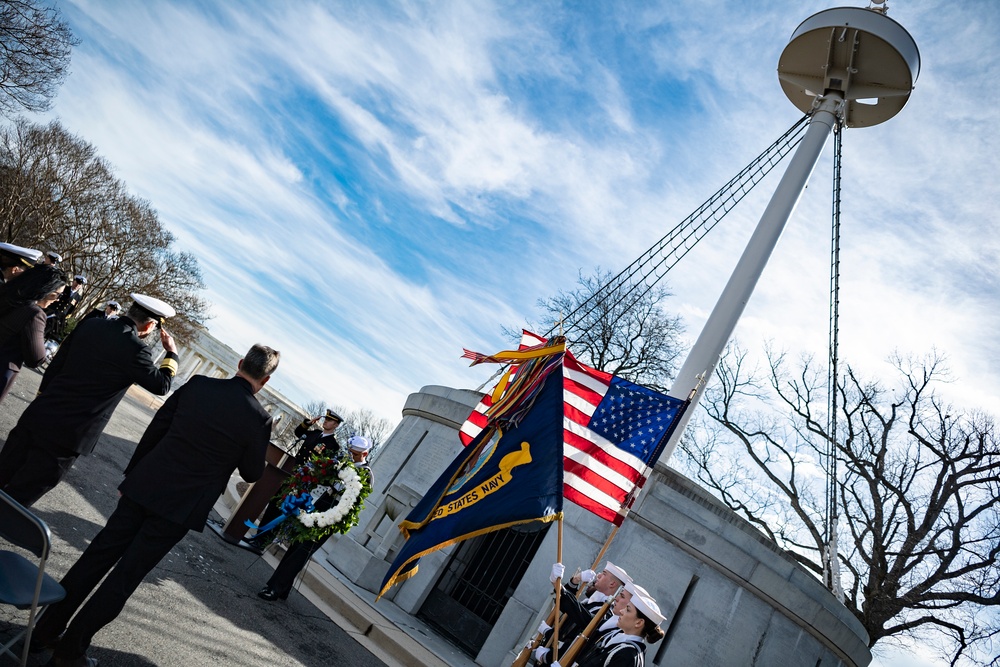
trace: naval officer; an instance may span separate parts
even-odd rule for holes
[[[340,446],[335,435],[343,420],[339,415],[328,408],[324,415],[312,419],[306,418],[294,431],[295,436],[302,440],[295,458],[296,466],[300,466],[308,462],[313,453],[322,453],[333,460],[339,458]],[[270,501],[257,525],[264,526],[281,515],[281,506],[284,496],[279,494]],[[259,551],[267,547],[273,539],[274,535],[269,533],[263,533],[250,538],[245,541]],[[321,429],[311,428],[322,419]]]
[[[103,528],[60,582],[66,591],[66,599],[47,608],[35,629],[36,648],[53,647],[52,667],[96,667],[98,661],[85,655],[95,634],[117,617],[142,580],[189,530],[201,531],[212,507],[236,469],[247,482],[257,481],[263,472],[272,419],[255,397],[277,367],[281,355],[274,349],[257,344],[240,360],[235,377],[223,379],[194,376],[164,402],[141,438],[125,471],[118,505]]]
[[[258,592],[258,597],[267,601],[283,600],[287,598],[297,576],[306,566],[312,556],[329,537],[320,540],[297,542],[291,544],[279,563],[275,571],[263,589]],[[369,485],[374,485],[373,473],[367,459],[371,449],[371,442],[366,436],[354,435],[348,440],[348,452],[356,469],[366,471]],[[315,511],[322,512],[332,507],[335,499],[334,495],[328,491],[316,501]]]
[[[0,452],[0,488],[28,507],[59,483],[79,456],[91,453],[116,407],[130,386],[136,384],[156,395],[164,395],[169,391],[178,367],[177,347],[172,336],[161,327],[163,319],[175,315],[174,309],[159,299],[140,294],[132,294],[134,302],[125,315],[113,320],[95,318],[81,322],[61,346],[43,376],[38,397],[25,409]],[[142,341],[160,327],[160,339],[166,354],[159,366],[154,364],[150,348]]]
[[[39,251],[0,241],[0,283],[5,283],[35,265],[42,255]]]

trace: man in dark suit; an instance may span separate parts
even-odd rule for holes
[[[59,483],[79,456],[91,453],[118,403],[132,384],[136,384],[157,395],[166,395],[178,368],[177,348],[172,337],[161,327],[160,338],[167,355],[158,366],[153,362],[151,349],[141,340],[154,331],[163,318],[174,315],[174,309],[158,299],[134,293],[135,302],[126,315],[115,320],[94,319],[83,322],[65,341],[49,365],[41,381],[40,394],[24,411],[0,452],[0,487],[24,506],[29,506]]]
[[[84,655],[95,633],[115,619],[142,580],[189,530],[201,531],[212,507],[235,468],[248,483],[259,479],[265,467],[265,453],[273,421],[255,397],[278,365],[280,353],[263,345],[255,345],[240,362],[236,377],[225,379],[194,376],[172,395],[157,412],[140,441],[126,470],[118,505],[105,526],[60,582],[67,592],[66,599],[46,609],[35,630],[38,646],[55,645],[51,664],[57,667],[96,667],[97,661]],[[107,577],[81,609],[81,604],[107,573]]]

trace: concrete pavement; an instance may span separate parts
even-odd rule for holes
[[[117,620],[96,635],[90,654],[107,667],[198,665],[296,666],[345,665],[364,667],[472,666],[472,662],[452,646],[388,603],[373,604],[374,595],[355,589],[321,558],[313,561],[288,601],[268,603],[255,597],[281,556],[278,547],[261,557],[223,542],[212,530],[188,534],[157,567],[135,593]],[[117,487],[123,469],[160,400],[134,387],[118,408],[94,454],[79,459],[63,483],[40,500],[33,508],[53,532],[53,552],[48,571],[57,578],[63,575],[102,526],[117,503]],[[0,406],[0,433],[4,438],[36,391],[41,375],[25,368],[7,399]],[[26,613],[0,606],[0,641],[22,628]],[[216,506],[215,521],[228,517],[229,504],[224,496]],[[29,665],[44,665],[48,654],[34,655]]]

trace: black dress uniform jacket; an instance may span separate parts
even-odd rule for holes
[[[244,481],[253,482],[259,479],[265,467],[265,452],[271,433],[272,419],[255,398],[250,384],[242,378],[217,379],[196,375],[175,392],[157,412],[138,444],[133,456],[125,471],[125,479],[119,488],[124,495],[161,517],[195,531],[201,531],[213,505],[222,493],[233,470],[237,468]]]
[[[34,369],[45,359],[44,333],[46,318],[43,310],[33,302],[15,309],[0,319],[0,402],[6,397],[23,364]]]
[[[322,445],[325,449],[324,455],[330,458],[337,459],[340,453],[340,446],[333,433],[328,434],[321,430],[310,429],[311,424],[309,420],[305,420],[293,430],[297,437],[304,439],[295,457],[296,462],[300,465],[307,462],[318,446]]]
[[[81,323],[63,343],[46,370],[40,385],[40,394],[22,414],[18,424],[28,427],[36,438],[61,451],[88,454],[92,451],[116,407],[130,386],[135,383],[156,395],[165,395],[170,389],[177,367],[177,355],[169,352],[158,367],[153,361],[151,350],[138,338],[136,324],[126,316],[113,320],[92,319]]]
[[[84,664],[83,657],[95,634],[117,617],[131,595],[160,560],[191,530],[201,531],[213,504],[236,467],[246,481],[258,480],[265,466],[265,452],[272,421],[254,397],[250,383],[242,378],[218,379],[196,376],[175,392],[155,414],[126,469],[126,478],[119,488],[123,496],[106,524],[60,582],[66,591],[65,599],[47,608],[35,629],[41,641],[57,642],[53,657],[63,664]]]

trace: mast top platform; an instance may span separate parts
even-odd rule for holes
[[[804,113],[811,110],[817,97],[833,92],[839,93],[846,102],[844,121],[848,127],[867,127],[884,122],[900,111],[908,99],[919,72],[920,62],[919,52],[913,39],[902,26],[879,11],[862,8],[843,7],[824,10],[808,18],[799,25],[779,58],[778,75],[783,91],[792,103]]]

